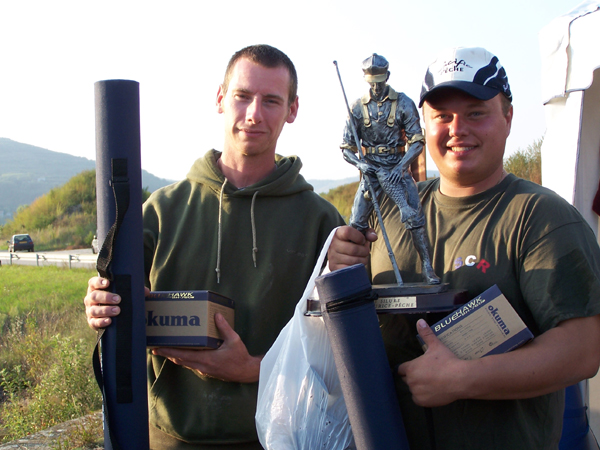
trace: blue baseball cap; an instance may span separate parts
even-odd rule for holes
[[[480,47],[467,48],[459,47],[446,50],[440,54],[434,62],[429,65],[422,86],[419,105],[420,108],[428,96],[433,92],[441,88],[448,87],[458,89],[480,100],[489,100],[499,93],[503,94],[512,102],[512,95],[505,70],[495,55]]]

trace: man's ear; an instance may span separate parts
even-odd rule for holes
[[[224,112],[223,104],[225,95],[223,91],[223,87],[221,84],[218,89],[216,100],[217,110],[218,113],[221,114]]]
[[[505,117],[507,124],[507,139],[510,134],[512,124],[513,114],[513,105],[511,104],[507,115]]]
[[[299,105],[299,99],[297,95],[294,101],[290,106],[290,112],[286,121],[288,123],[293,123],[295,120],[297,116]]]

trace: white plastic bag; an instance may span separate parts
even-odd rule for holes
[[[322,318],[305,316],[308,298],[313,294],[316,279],[319,275],[335,230],[333,230],[325,243],[310,279],[292,317],[262,361],[260,373],[256,423],[259,439],[265,450],[313,450],[317,449],[336,450],[354,449],[354,444],[349,419],[326,330]]]

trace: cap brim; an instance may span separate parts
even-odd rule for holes
[[[469,81],[459,80],[451,80],[453,81],[444,82],[437,85],[432,89],[421,95],[419,107],[421,107],[426,99],[433,93],[444,88],[450,88],[457,89],[480,100],[490,100],[500,93],[499,90],[480,85]]]

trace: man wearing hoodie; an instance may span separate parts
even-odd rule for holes
[[[275,153],[277,141],[284,125],[295,120],[298,111],[297,78],[294,66],[287,56],[272,46],[260,45],[244,48],[232,56],[217,95],[217,111],[225,117],[225,138],[222,152],[212,150],[195,162],[185,180],[154,192],[143,206],[146,284],[152,290],[211,290],[233,299],[236,306],[235,332],[218,313],[214,319],[224,342],[219,349],[207,351],[156,348],[148,358],[148,377],[151,449],[260,449],[254,421],[260,361],[290,318],[309,278],[322,246],[331,230],[344,223],[334,207],[317,195],[299,173],[301,162],[297,157],[282,157]],[[118,312],[119,297],[101,290],[109,284],[105,279],[91,278],[85,302],[88,322],[93,329],[105,327]]]

